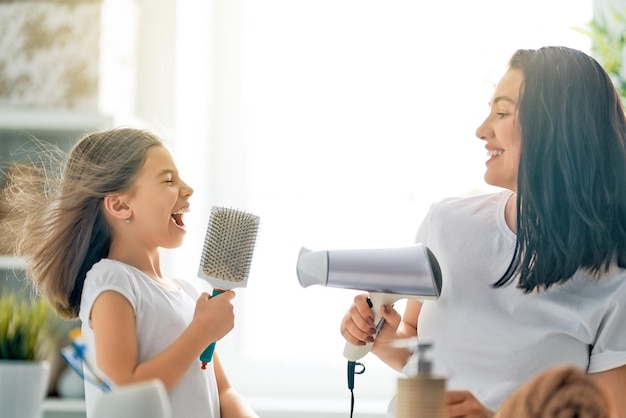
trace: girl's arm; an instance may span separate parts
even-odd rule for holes
[[[216,353],[215,352],[213,357],[214,369],[218,388],[220,403],[221,418],[258,418],[258,416],[252,409],[241,395],[230,385],[220,361]]]
[[[209,298],[207,293],[203,293],[197,302],[193,321],[171,345],[158,355],[142,363],[138,363],[138,344],[136,336],[136,326],[134,310],[126,298],[116,291],[106,291],[99,295],[93,305],[91,313],[91,324],[94,331],[97,356],[97,365],[117,386],[152,379],[160,379],[168,390],[173,387],[209,344],[220,339],[234,327],[233,307],[230,301],[234,296],[234,292],[228,290],[216,298]],[[217,322],[214,318],[221,318]]]

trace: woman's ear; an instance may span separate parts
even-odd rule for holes
[[[104,205],[105,211],[115,218],[117,219],[124,220],[130,219],[132,215],[132,211],[130,207],[121,194],[114,194],[112,195],[108,195],[104,197]]]

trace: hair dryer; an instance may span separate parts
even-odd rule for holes
[[[409,246],[394,248],[372,249],[353,249],[326,251],[315,251],[302,247],[297,262],[297,275],[302,288],[317,284],[323,286],[366,291],[370,292],[370,299],[377,330],[382,325],[380,311],[381,305],[390,305],[403,298],[428,299],[439,299],[442,286],[441,270],[435,256],[425,245],[418,243]],[[361,359],[371,350],[372,342],[360,347],[346,342],[344,357],[351,362]]]

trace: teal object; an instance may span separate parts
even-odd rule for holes
[[[201,353],[200,358],[201,363],[202,361],[202,369],[206,369],[206,367],[207,363],[211,362],[215,348],[215,342],[213,342]],[[218,296],[219,294],[223,293],[223,291],[219,289],[214,289],[212,293],[212,297]]]

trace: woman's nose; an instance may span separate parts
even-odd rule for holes
[[[476,137],[483,140],[486,140],[492,131],[488,124],[488,118],[487,118],[479,125],[475,132]]]

